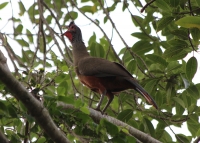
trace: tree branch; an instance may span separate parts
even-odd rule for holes
[[[38,0],[38,10],[40,11],[39,15],[40,13],[40,17],[44,24],[45,26],[46,24],[48,31],[49,29],[49,33],[52,38],[57,46],[59,51],[63,57],[65,62],[66,62],[67,66],[72,65],[72,62],[68,59],[66,57],[62,51],[62,50],[59,43],[58,42],[54,35],[55,34],[54,30],[50,27],[48,23],[44,17],[42,11],[41,13],[42,9],[41,4],[43,0]]]
[[[141,10],[141,13],[152,3],[156,0],[152,0],[146,4]]]
[[[17,81],[11,73],[8,67],[6,62],[7,60],[4,56],[2,52],[0,50],[0,78],[1,82],[5,84],[6,86],[10,91],[13,95],[15,97],[21,101],[25,106],[31,114],[36,120],[40,126],[51,138],[53,140],[58,143],[70,143],[70,142],[65,136],[57,127],[50,116],[46,108],[29,92],[26,89],[19,81]]]
[[[9,141],[4,134],[0,131],[0,139],[1,143],[9,143]]]
[[[142,142],[149,143],[161,143],[161,142],[153,138],[149,135],[144,133],[139,130],[138,130],[127,124],[119,120],[107,115],[103,115],[99,112],[95,111],[94,109],[88,108],[88,109],[90,112],[90,117],[96,122],[100,122],[101,119],[105,119],[110,122],[116,125],[126,129],[130,132],[128,133],[133,136]],[[57,102],[57,106],[60,107],[62,107],[64,109],[76,109],[73,105],[62,103],[64,102]]]
[[[199,143],[200,139],[200,137],[196,137],[198,138],[192,143]]]

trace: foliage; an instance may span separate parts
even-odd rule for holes
[[[116,118],[163,142],[175,142],[165,128],[173,125],[180,128],[183,123],[186,123],[191,135],[183,133],[175,135],[177,142],[189,142],[200,136],[199,111],[200,109],[197,103],[200,93],[200,84],[193,83],[192,80],[197,72],[198,62],[194,56],[187,61],[183,60],[189,53],[197,51],[200,41],[200,4],[199,0],[157,0],[146,7],[143,12],[135,16],[134,11],[141,10],[149,0],[124,1],[112,0],[114,1],[92,0],[71,1],[65,0],[59,1],[49,0],[47,1],[39,0],[33,1],[31,5],[26,5],[24,1],[12,2],[14,1],[4,2],[0,3],[0,12],[6,9],[13,12],[10,18],[8,17],[10,25],[1,28],[1,34],[3,34],[7,41],[2,41],[4,49],[8,55],[8,59],[12,62],[9,66],[13,69],[13,74],[29,91],[36,91],[39,99],[48,110],[57,126],[64,132],[69,140],[79,142],[85,141],[90,142],[117,142],[121,143],[136,142],[136,139],[119,126],[117,126],[105,120],[101,120],[100,123],[95,122],[89,115],[88,106],[94,108],[99,100],[100,96],[92,92],[80,83],[76,77],[72,63],[72,57],[70,45],[59,33],[63,33],[62,26],[68,24],[72,20],[82,19],[88,22],[88,28],[90,23],[94,25],[96,29],[91,29],[87,31],[91,36],[86,43],[91,55],[104,58],[124,64],[130,72],[151,95],[155,100],[159,107],[159,111],[151,107],[147,106],[145,101],[137,101],[137,95],[135,91],[125,91],[116,96],[107,111],[107,114]],[[6,86],[1,83],[0,88],[1,97],[0,100],[0,122],[1,130],[12,143],[16,143],[28,140],[35,143],[52,142],[51,137],[47,136],[26,109],[20,101],[12,96]],[[120,9],[121,13],[128,13],[132,22],[132,27],[138,28],[137,32],[132,28],[129,29],[133,32],[129,36],[137,39],[131,47],[128,46],[127,41],[118,31],[117,25],[111,15],[116,13],[117,9]],[[119,53],[115,51],[116,47],[111,44],[115,42],[107,34],[106,29],[102,28],[105,24],[111,24],[112,28],[119,37],[124,46],[120,47],[121,51]],[[56,107],[58,101],[73,105],[80,111],[70,109],[66,110]],[[103,33],[102,37],[97,36],[94,32],[99,30]],[[14,6],[18,5],[20,11],[16,13]],[[102,107],[108,101],[105,98]],[[151,121],[157,121],[157,126]],[[99,20],[100,15],[103,20]],[[7,29],[12,29],[9,33]],[[5,20],[0,17],[1,21]]]

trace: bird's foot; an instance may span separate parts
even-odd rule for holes
[[[105,113],[101,110],[100,109],[100,108],[99,109],[98,107],[93,110],[99,111],[103,116],[104,114]]]

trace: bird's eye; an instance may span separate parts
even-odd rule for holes
[[[71,25],[71,29],[74,29],[76,27],[72,26]]]

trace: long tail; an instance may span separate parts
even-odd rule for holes
[[[148,103],[152,105],[157,109],[158,109],[158,107],[156,103],[152,97],[144,90],[144,88],[137,83],[136,84],[136,80],[135,82],[134,80],[129,78],[128,80],[127,78],[128,81],[134,85],[134,89],[138,92],[146,99]]]

